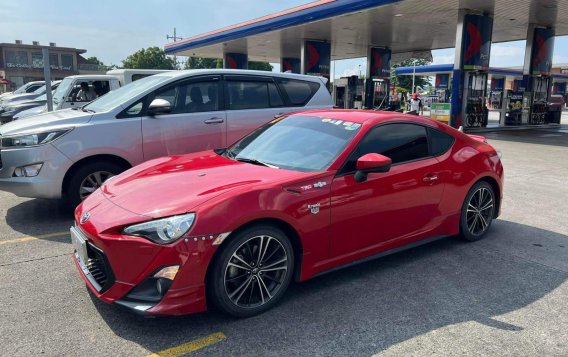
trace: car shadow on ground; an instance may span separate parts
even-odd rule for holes
[[[518,331],[527,327],[509,324],[499,316],[522,308],[542,298],[563,283],[568,277],[568,272],[516,256],[516,251],[550,242],[568,242],[566,235],[511,222],[497,220],[493,229],[482,242],[467,243],[451,238],[318,277],[303,283],[292,285],[282,302],[273,309],[259,316],[246,319],[234,319],[215,311],[182,317],[166,317],[147,319],[91,298],[101,316],[116,335],[136,343],[151,351],[157,352],[217,332],[223,332],[228,340],[206,348],[203,354],[220,355],[371,355],[396,344],[445,326],[471,321],[506,331]],[[504,253],[483,242],[494,241],[509,245],[508,239],[519,236],[518,240]]]
[[[6,213],[6,222],[8,226],[15,231],[19,232],[26,236],[39,236],[67,231],[73,222],[73,209],[63,204],[60,200],[31,199],[23,202],[8,209]],[[69,237],[52,236],[41,239],[57,242],[69,243]]]

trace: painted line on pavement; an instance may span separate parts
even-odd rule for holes
[[[145,357],[177,357],[189,353],[194,352],[222,341],[226,339],[226,337],[223,332],[218,332],[202,338],[174,347],[155,353],[151,354]]]
[[[35,236],[27,236],[15,239],[10,240],[0,241],[0,245],[9,244],[13,244],[31,241],[51,238],[58,237],[62,237],[69,234],[69,233],[70,232],[67,231],[63,232],[58,232],[47,234]]]

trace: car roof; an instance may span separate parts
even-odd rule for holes
[[[310,110],[298,112],[291,115],[306,116],[313,116],[338,120],[350,121],[356,123],[374,125],[389,121],[406,121],[429,125],[436,126],[435,121],[429,118],[419,116],[387,111],[362,110],[330,109],[323,110]]]
[[[323,77],[290,73],[274,72],[255,70],[229,69],[192,69],[190,70],[184,70],[170,71],[154,75],[156,76],[165,76],[175,78],[195,75],[210,74],[223,74],[246,75],[266,76],[305,80],[314,81],[319,81],[323,80],[327,83],[327,79]]]
[[[113,79],[117,79],[117,77],[112,75],[89,75],[86,74],[82,75],[76,75],[65,77],[65,79],[69,78],[74,79],[96,80]]]

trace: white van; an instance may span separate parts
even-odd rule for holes
[[[171,70],[165,70],[143,69],[113,69],[115,70],[110,70],[106,72],[107,75],[111,75],[117,77],[119,81],[121,86],[152,75],[170,71]]]
[[[118,89],[120,85],[119,79],[117,77],[108,75],[77,75],[67,77],[62,81],[53,95],[53,110],[59,110],[63,109],[81,107],[93,100],[83,100],[78,95],[82,84],[86,83],[91,94],[91,98],[98,98],[112,90]]]

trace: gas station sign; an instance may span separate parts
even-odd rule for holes
[[[304,69],[303,74],[322,76],[328,78],[330,77],[331,49],[330,43],[319,41],[313,41],[307,40],[304,45],[303,52]]]
[[[391,50],[387,48],[370,48],[370,78],[375,79],[389,79],[390,77]]]
[[[462,41],[463,39],[462,62],[462,69],[467,70],[488,70],[490,57],[491,41],[493,22],[491,18],[487,16],[468,14],[464,16]]]
[[[225,61],[224,67],[230,69],[247,69],[248,67],[248,58],[247,54],[237,53],[225,53],[224,63]]]
[[[491,81],[491,91],[497,92],[505,90],[504,89],[505,78],[492,78]]]
[[[449,79],[450,75],[449,74],[439,73],[440,74],[436,74],[435,83],[435,88],[438,89],[448,89],[449,87]]]
[[[512,87],[513,92],[524,92],[526,89],[526,81],[523,77],[523,79],[517,79],[513,81],[513,89]]]
[[[553,94],[566,94],[566,83],[564,82],[558,82],[553,84]]]
[[[284,72],[297,73],[297,74],[301,73],[301,60],[298,58],[282,58],[282,72]]]
[[[554,36],[555,34],[554,30],[546,28],[535,28],[532,49],[530,68],[530,73],[533,75],[548,75],[551,73],[552,63],[552,59],[554,48]]]

